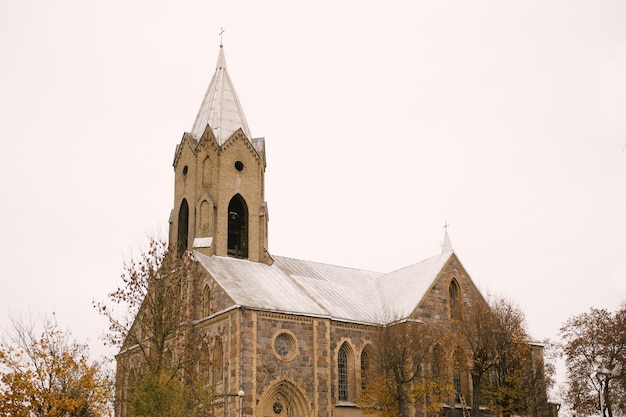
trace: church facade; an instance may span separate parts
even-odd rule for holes
[[[184,284],[179,298],[171,302],[181,303],[183,313],[180,337],[193,332],[197,359],[190,367],[216,392],[214,415],[233,417],[350,417],[363,415],[358,405],[376,329],[394,320],[411,320],[450,328],[455,309],[462,305],[485,301],[456,255],[446,232],[441,253],[399,270],[388,273],[373,272],[277,256],[268,251],[268,206],[264,199],[265,143],[263,138],[252,138],[240,103],[227,70],[224,51],[221,45],[216,69],[191,131],[184,134],[176,149],[173,163],[175,176],[174,207],[171,214],[169,236],[170,254],[193,253],[196,267]],[[117,356],[116,396],[122,400],[134,370],[140,366],[141,356],[136,347],[126,344]],[[461,370],[453,376],[455,393],[448,402],[451,415],[461,415],[460,398],[471,399],[472,386],[469,371]],[[121,400],[116,406],[116,416],[126,416],[126,407]],[[178,339],[171,339],[172,354],[177,355]]]

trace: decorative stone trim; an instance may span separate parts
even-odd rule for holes
[[[245,135],[240,127],[234,134],[223,143],[220,149],[223,153],[225,151],[234,144],[236,140],[242,141],[244,145],[251,153],[257,161],[261,161],[262,159],[258,152],[254,147],[250,141]]]
[[[331,321],[333,329],[334,328],[349,329],[353,330],[366,331],[372,331],[373,326],[369,326],[360,324],[351,323],[335,321],[333,321],[335,320]]]
[[[313,319],[309,317],[301,316],[290,316],[285,314],[270,312],[258,312],[258,317],[262,318],[282,320],[286,321],[299,322],[311,324],[313,323]]]

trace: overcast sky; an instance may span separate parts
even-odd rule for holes
[[[440,253],[445,221],[457,256],[484,293],[509,297],[525,311],[530,331],[536,339],[555,338],[563,321],[594,306],[614,311],[626,298],[626,3],[622,1],[315,1],[59,1],[7,0],[0,2],[0,159],[2,290],[0,294],[0,325],[11,315],[56,312],[58,322],[82,339],[89,338],[95,350],[106,324],[90,306],[118,285],[123,259],[140,252],[150,235],[166,235],[173,202],[173,155],[184,131],[189,131],[216,66],[221,26],[227,64],[253,135],[267,139],[266,198],[270,212],[269,249],[273,254],[371,270],[388,272]]]

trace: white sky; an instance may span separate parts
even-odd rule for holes
[[[384,272],[399,268],[439,253],[445,221],[458,257],[484,292],[508,296],[526,312],[530,331],[538,339],[556,336],[564,320],[593,306],[615,310],[626,298],[626,11],[625,1],[335,1],[298,2],[288,1],[69,1],[3,0],[0,4],[0,161],[2,291],[0,295],[0,324],[5,325],[10,314],[56,312],[58,321],[80,338],[89,338],[95,350],[106,325],[90,306],[118,285],[123,258],[137,252],[151,234],[166,235],[173,198],[172,154],[184,131],[190,130],[217,61],[220,29],[223,25],[226,60],[253,135],[266,137],[268,160],[265,191],[270,213],[270,253]]]

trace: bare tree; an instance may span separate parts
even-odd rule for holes
[[[109,330],[105,337],[106,342],[121,349],[118,355],[118,372],[116,386],[125,388],[116,393],[118,402],[123,402],[119,414],[134,415],[195,415],[200,412],[208,413],[208,402],[212,395],[191,364],[202,362],[197,356],[199,342],[195,340],[194,335],[185,324],[188,319],[188,285],[192,281],[196,268],[195,260],[189,251],[179,256],[170,253],[166,242],[152,238],[147,249],[139,258],[134,258],[124,264],[121,286],[109,294],[109,303],[102,302],[94,303],[95,308],[109,320]],[[132,361],[136,362],[131,369],[129,365]]]
[[[168,255],[167,242],[155,239],[151,239],[147,250],[137,258],[124,263],[124,271],[122,275],[122,285],[108,295],[112,303],[100,302],[94,303],[95,308],[109,320],[109,331],[104,336],[107,344],[125,349],[131,347],[138,348],[149,367],[158,369],[165,364],[168,349],[167,342],[179,331],[184,315],[184,304],[180,301],[183,294],[185,281],[192,272],[194,261],[189,251],[179,258]]]

